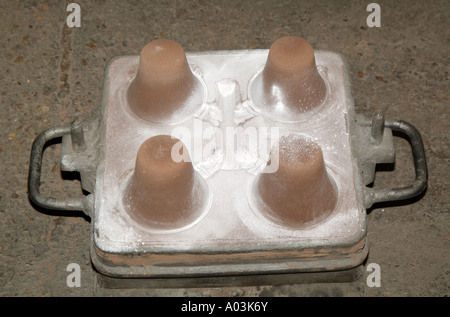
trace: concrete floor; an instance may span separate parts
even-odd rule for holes
[[[1,60],[0,133],[0,296],[130,296],[139,295],[162,296],[450,296],[450,243],[449,220],[450,198],[449,86],[450,2],[446,0],[414,1],[377,1],[381,8],[381,28],[369,28],[366,23],[368,1],[175,1],[92,1],[80,0],[82,24],[80,28],[69,28],[65,25],[67,1],[0,1]],[[138,53],[145,44],[154,39],[167,38],[177,41],[187,51],[249,49],[269,48],[272,42],[285,35],[296,35],[306,38],[315,48],[339,51],[348,59],[353,93],[357,113],[370,116],[381,110],[387,118],[401,119],[411,123],[422,133],[429,171],[429,184],[425,193],[417,198],[404,202],[377,205],[368,211],[368,229],[371,246],[367,263],[377,263],[381,269],[381,287],[369,287],[366,283],[367,272],[357,281],[350,283],[287,285],[280,286],[113,290],[98,288],[89,255],[90,222],[83,217],[67,217],[65,213],[40,210],[29,203],[26,186],[31,145],[35,137],[46,128],[66,125],[76,118],[87,122],[99,115],[102,92],[103,73],[108,60],[114,56]],[[60,145],[54,143],[45,150],[42,184],[42,192],[58,197],[70,197],[80,193],[79,180],[62,177],[59,168]],[[410,183],[414,177],[410,146],[404,138],[395,138],[397,152],[395,169],[381,169],[377,175],[375,186],[399,186]],[[66,286],[67,267],[72,262],[81,266],[81,287],[70,288]]]

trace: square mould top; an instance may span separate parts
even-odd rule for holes
[[[126,102],[126,92],[137,71],[139,56],[118,57],[111,61],[106,72],[103,108],[105,131],[105,148],[97,174],[94,241],[97,247],[106,252],[118,253],[137,252],[229,252],[286,249],[298,249],[340,245],[360,241],[365,234],[365,212],[358,202],[358,193],[354,167],[355,163],[351,153],[348,120],[349,113],[353,111],[353,102],[346,75],[346,63],[338,53],[316,50],[315,55],[317,67],[327,86],[328,94],[324,105],[317,110],[306,114],[303,120],[293,123],[283,123],[268,119],[253,111],[248,92],[253,79],[264,67],[269,50],[250,50],[246,51],[234,51],[187,53],[188,62],[193,72],[201,81],[205,90],[203,110],[187,121],[174,125],[151,124],[131,115]],[[280,136],[289,133],[301,133],[314,139],[322,148],[325,164],[338,186],[338,204],[332,215],[324,221],[312,227],[296,230],[284,228],[273,224],[256,213],[249,204],[249,187],[267,158],[252,155],[237,147],[234,164],[224,164],[223,149],[216,149],[213,155],[193,162],[194,169],[199,172],[208,185],[210,193],[209,208],[200,221],[187,229],[168,233],[157,233],[132,223],[121,206],[121,193],[124,184],[133,171],[138,148],[147,139],[158,134],[171,134],[175,128],[188,128],[192,133],[193,139],[199,129],[215,128],[219,130],[231,125],[239,131],[248,127],[265,128],[278,127]],[[230,85],[235,96],[229,99]],[[237,100],[234,105],[222,100]],[[194,140],[182,140],[186,144]]]

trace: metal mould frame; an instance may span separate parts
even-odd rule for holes
[[[269,250],[258,254],[242,253],[188,253],[183,256],[176,254],[135,253],[125,254],[117,254],[105,252],[97,247],[94,240],[95,231],[94,226],[96,207],[95,190],[98,176],[103,167],[105,138],[105,123],[106,101],[109,91],[109,67],[116,58],[110,61],[106,70],[103,96],[102,117],[85,125],[75,120],[70,126],[51,128],[44,131],[34,140],[31,152],[29,171],[28,191],[31,201],[42,208],[68,211],[81,210],[91,218],[91,260],[100,274],[99,279],[103,285],[111,287],[130,285],[130,287],[172,285],[170,281],[184,282],[188,285],[235,283],[239,284],[270,283],[296,281],[346,281],[359,277],[361,272],[360,268],[368,252],[368,243],[366,235],[360,235],[347,245],[326,247],[321,249]],[[345,59],[342,58],[345,63],[344,71],[345,87],[349,96],[350,107],[346,119],[349,132],[354,171],[357,196],[364,212],[374,204],[381,202],[408,199],[418,195],[427,187],[427,169],[423,145],[420,134],[415,127],[405,121],[385,119],[383,115],[377,114],[371,119],[355,114],[353,104]],[[56,199],[40,194],[40,184],[42,157],[47,142],[62,137],[61,170],[66,171],[76,171],[80,173],[82,187],[90,194],[76,198]],[[397,131],[407,136],[411,145],[415,170],[415,179],[412,184],[399,188],[371,188],[367,186],[374,181],[376,164],[395,162],[395,154],[392,131]],[[264,260],[264,255],[269,255],[270,261]],[[158,273],[160,266],[166,267]],[[237,276],[242,277],[238,283]]]

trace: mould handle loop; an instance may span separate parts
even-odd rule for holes
[[[47,129],[37,136],[33,143],[31,153],[29,169],[28,188],[28,194],[32,202],[41,207],[47,209],[56,210],[87,211],[85,200],[87,203],[86,197],[82,198],[73,198],[57,199],[46,196],[40,193],[40,185],[42,161],[44,148],[47,142],[71,133],[71,126],[59,127]]]
[[[375,203],[380,202],[394,201],[408,199],[416,196],[422,193],[425,189],[427,185],[428,175],[424,148],[421,136],[417,129],[414,126],[407,122],[399,120],[385,120],[385,127],[389,128],[394,131],[402,132],[408,137],[411,145],[415,171],[415,179],[412,184],[404,187],[396,188],[379,188],[381,189],[373,188],[366,188],[365,195],[365,203],[367,209]]]

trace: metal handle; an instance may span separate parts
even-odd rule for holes
[[[50,128],[44,131],[39,135],[36,138],[33,143],[31,153],[29,169],[28,192],[30,199],[37,205],[44,208],[54,210],[86,211],[84,200],[84,198],[67,198],[60,200],[42,195],[39,190],[40,186],[41,171],[43,152],[45,144],[49,141],[71,133],[71,126],[63,127]]]
[[[380,189],[374,188],[366,188],[365,195],[365,200],[366,208],[370,207],[375,203],[408,199],[416,196],[423,192],[427,185],[428,174],[423,144],[421,136],[417,129],[412,125],[404,121],[396,120],[385,120],[385,127],[389,128],[392,130],[405,133],[408,137],[411,143],[415,172],[415,179],[411,185],[399,188]]]

